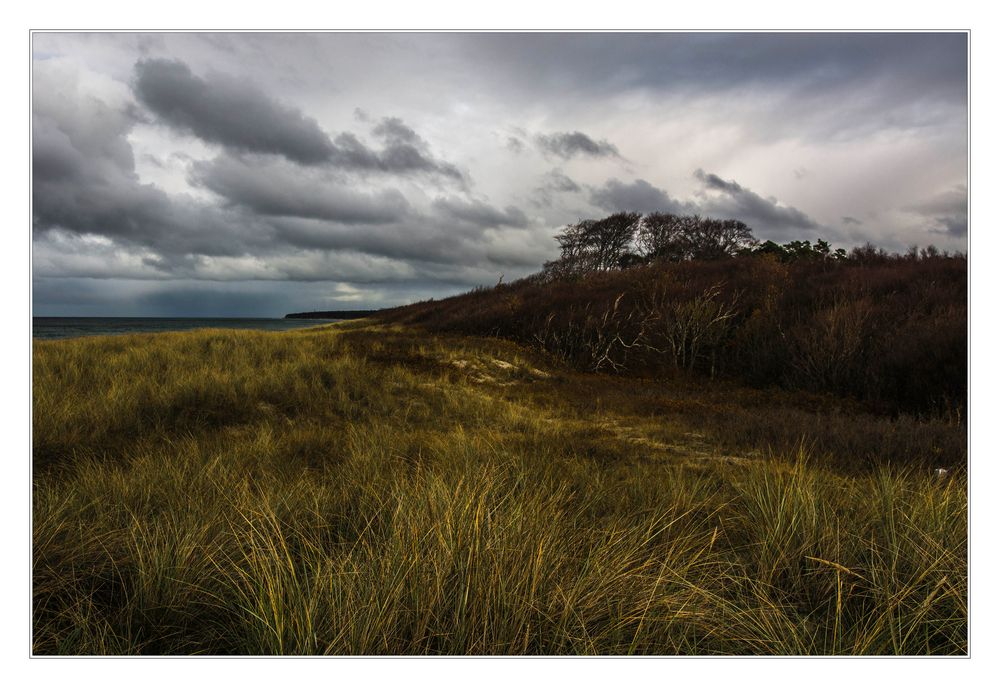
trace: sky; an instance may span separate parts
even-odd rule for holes
[[[376,308],[441,297],[531,274],[559,253],[553,237],[564,225],[622,210],[672,212],[744,220],[761,240],[825,239],[845,249],[868,241],[899,252],[912,245],[967,251],[968,137],[966,33],[638,34],[228,33],[35,33],[32,37],[32,285],[35,316],[134,316],[279,317],[291,311]]]

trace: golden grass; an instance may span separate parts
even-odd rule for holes
[[[964,450],[963,429],[911,419],[886,420],[828,411],[834,427],[860,426],[847,441],[824,440],[801,399],[767,399],[747,390],[682,388],[573,373],[510,343],[446,337],[360,322],[285,333],[216,330],[34,343],[34,651],[39,654],[565,654],[959,654],[967,652],[966,487],[960,470],[938,481],[921,461],[946,454],[954,467]],[[765,426],[750,433],[738,409]],[[850,462],[859,446],[865,460]]]

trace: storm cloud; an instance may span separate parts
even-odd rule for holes
[[[967,250],[967,37],[964,33],[876,34],[123,34],[34,33],[32,70],[32,233],[36,315],[202,314],[281,315],[283,311],[388,305],[449,294],[530,274],[559,253],[553,235],[568,223],[621,210],[673,212],[744,220],[760,238],[779,240],[825,238],[842,247],[869,241],[892,250],[933,243],[946,250]]]
[[[542,188],[552,191],[567,193],[579,192],[582,188],[575,181],[558,169],[553,169],[547,174]]]
[[[590,200],[593,205],[611,212],[630,211],[643,213],[656,212],[664,212],[676,214],[682,214],[694,211],[694,206],[676,200],[670,197],[666,191],[655,187],[644,179],[637,179],[628,184],[617,179],[610,179],[603,186],[591,189]]]
[[[790,206],[782,205],[773,197],[765,198],[733,180],[725,180],[715,174],[698,169],[694,176],[703,183],[705,188],[716,193],[704,195],[699,206],[705,215],[739,219],[748,224],[760,237],[774,240],[783,239],[797,239],[803,237],[803,230],[813,230],[819,228],[819,224],[800,209]]]
[[[528,226],[528,219],[524,212],[515,206],[508,206],[502,211],[495,208],[483,202],[474,200],[467,201],[452,197],[436,199],[433,204],[433,208],[445,218],[459,221],[482,227],[513,227],[522,228]]]
[[[346,132],[337,136],[334,148],[328,162],[339,169],[369,172],[381,172],[400,175],[415,173],[426,173],[445,177],[464,184],[464,175],[454,164],[435,159],[429,152],[425,142],[397,118],[389,118],[374,128],[373,133],[384,140],[385,144],[381,150],[371,148],[352,133]]]
[[[267,242],[267,230],[256,218],[239,216],[220,208],[200,203],[188,196],[171,196],[155,185],[142,183],[136,174],[135,157],[128,139],[136,121],[127,107],[113,107],[102,101],[68,89],[58,95],[45,91],[38,94],[33,102],[33,225],[37,233],[55,230],[69,231],[82,236],[103,237],[144,250],[173,254],[227,255],[244,251]],[[42,85],[46,76],[39,75]]]
[[[401,220],[409,210],[409,203],[399,191],[391,189],[370,192],[352,187],[321,171],[300,171],[289,165],[256,158],[221,156],[209,161],[196,163],[192,166],[191,179],[194,184],[209,189],[227,201],[261,215],[309,218],[361,225],[386,223]]]
[[[215,73],[204,79],[195,76],[186,64],[177,60],[152,59],[139,61],[135,66],[135,93],[141,103],[168,125],[187,131],[204,140],[242,151],[278,154],[303,164],[314,164],[331,160],[336,152],[334,145],[315,120],[304,116],[299,110],[283,104],[268,96],[250,82]]]
[[[576,101],[584,100],[613,102],[624,94],[676,93],[688,104],[707,96],[723,95],[725,104],[752,98],[754,92],[766,95],[775,116],[766,119],[767,132],[824,128],[826,135],[896,127],[926,126],[940,118],[942,105],[966,109],[966,33],[845,33],[785,32],[781,33],[639,33],[624,37],[614,34],[553,34],[463,35],[458,39],[471,56],[490,64],[507,93],[520,91],[525,99],[545,97],[555,89]],[[788,109],[793,109],[798,116],[790,119]]]
[[[185,63],[175,60],[141,60],[136,64],[134,89],[138,100],[165,124],[236,152],[275,154],[304,165],[328,164],[346,169],[404,174],[415,172],[438,174],[460,181],[464,175],[452,164],[434,159],[423,140],[398,117],[384,118],[371,132],[385,143],[381,150],[372,149],[351,132],[344,132],[332,140],[313,118],[266,95],[251,82],[212,72],[205,78],[198,78]]]
[[[551,134],[540,134],[535,137],[535,141],[543,152],[567,160],[577,156],[583,156],[599,158],[606,157],[614,158],[621,157],[616,146],[605,140],[596,141],[582,132],[576,131]]]
[[[965,237],[968,232],[968,194],[966,186],[958,186],[944,192],[937,194],[926,200],[907,207],[906,210],[922,217],[929,225],[929,232],[960,237]]]
[[[559,169],[557,168],[549,171],[541,177],[541,183],[532,191],[532,203],[537,207],[551,207],[555,201],[558,195],[569,194],[576,194],[583,191],[583,187]]]
[[[603,186],[590,188],[590,202],[603,210],[612,212],[629,211],[644,213],[661,212],[684,215],[696,214],[721,219],[738,219],[744,221],[761,237],[774,240],[800,238],[803,231],[818,229],[820,225],[799,209],[779,204],[775,198],[764,198],[733,180],[724,180],[720,176],[698,169],[694,174],[708,192],[696,194],[693,199],[684,201],[671,197],[667,191],[656,187],[643,178],[626,183],[618,179],[608,179]]]

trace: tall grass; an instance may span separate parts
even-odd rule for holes
[[[439,339],[360,324],[287,333],[211,331],[35,343],[34,360],[34,651],[39,654],[756,654],[960,654],[966,652],[966,489],[961,472],[941,481],[922,469],[899,467],[843,472],[808,448],[726,462],[717,451],[656,450],[667,439],[682,444],[692,429],[670,423],[643,444],[633,436],[656,421],[621,404],[598,419],[566,404],[567,375],[511,344]],[[585,375],[597,389],[606,379]]]

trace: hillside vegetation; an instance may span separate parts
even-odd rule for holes
[[[860,403],[800,390],[751,389],[726,378],[705,386],[697,374],[736,377],[737,362],[748,361],[747,379],[813,380],[806,353],[837,340],[813,341],[789,325],[811,314],[837,333],[852,327],[872,328],[891,312],[905,327],[890,358],[869,370],[882,389],[930,389],[928,381],[893,382],[889,372],[917,355],[915,339],[937,337],[941,350],[953,345],[950,330],[930,327],[960,316],[942,307],[959,267],[935,262],[815,271],[802,287],[794,267],[752,259],[745,263],[638,268],[574,285],[526,282],[413,309],[407,317],[439,332],[361,321],[281,333],[215,330],[34,342],[33,647],[37,654],[566,654],[961,654],[967,652],[965,429],[957,418],[873,415]],[[626,284],[662,286],[657,309],[685,303],[734,304],[739,313],[724,335],[674,361],[610,354],[615,366],[585,358],[598,349],[553,345],[554,326],[635,311],[644,288],[622,292]],[[582,370],[659,371],[675,367],[693,370],[691,378],[642,379]],[[782,341],[764,323],[781,323],[794,356],[779,364],[765,343]],[[445,330],[496,332],[542,346],[439,333]],[[849,284],[858,298],[837,300]]]
[[[502,337],[549,352],[580,370],[669,379],[693,376],[737,380],[757,388],[783,388],[856,399],[879,413],[963,416],[967,391],[967,259],[961,255],[946,255],[932,248],[891,255],[871,246],[834,251],[824,242],[757,243],[742,222],[623,213],[569,227],[558,238],[564,254],[535,276],[437,301],[430,301],[378,313],[379,320],[418,325],[429,331]]]

